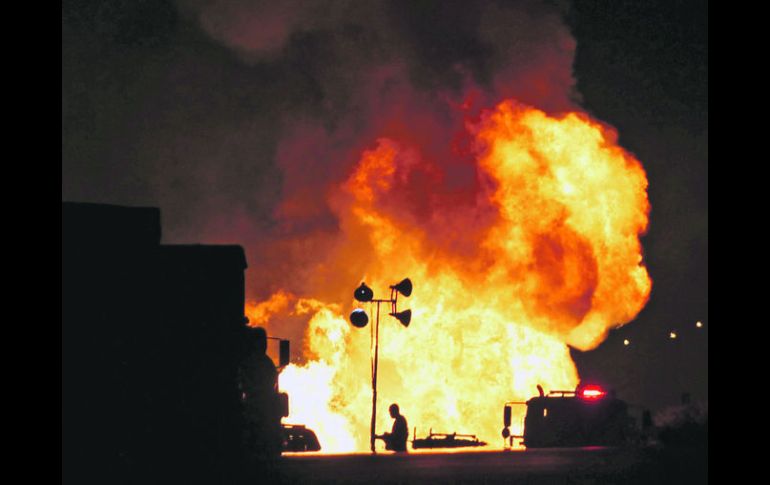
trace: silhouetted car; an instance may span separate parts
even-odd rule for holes
[[[308,452],[319,451],[321,447],[315,433],[304,425],[299,425],[283,424],[283,434],[284,438],[283,445],[283,451],[288,452]]]

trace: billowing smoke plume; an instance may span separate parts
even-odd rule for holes
[[[273,146],[265,140],[245,141],[251,134],[240,126],[222,128],[232,130],[225,138],[236,140],[238,152],[223,155],[241,160],[227,162],[215,176],[229,180],[234,177],[224,172],[236,162],[243,174],[252,172],[249,164],[275,163],[275,203],[268,208],[272,224],[247,244],[251,264],[249,285],[250,297],[262,300],[278,290],[335,301],[341,297],[337,284],[323,284],[323,280],[345,280],[348,285],[361,277],[353,267],[347,275],[324,272],[322,255],[338,245],[339,218],[329,206],[330,194],[349,175],[365,150],[373,148],[379,138],[392,139],[419,149],[423,162],[397,196],[405,201],[401,208],[418,224],[431,224],[435,243],[462,255],[470,253],[477,240],[457,235],[458,213],[476,218],[494,217],[475,207],[481,185],[464,128],[467,119],[509,97],[552,113],[574,109],[572,62],[575,43],[563,21],[561,8],[541,2],[397,2],[316,1],[262,2],[225,0],[206,2],[178,2],[182,11],[213,39],[225,46],[248,69],[281,69],[294,101],[286,101],[286,109],[274,111]],[[252,219],[264,219],[264,204],[258,201],[260,211],[252,215],[247,208],[236,217],[241,230],[259,223]],[[300,338],[305,323],[299,319],[289,335]],[[217,205],[206,211],[210,220],[217,221]],[[232,215],[232,207],[223,206],[219,212]],[[261,106],[254,106],[254,117],[259,119]],[[263,188],[255,186],[255,199]],[[270,106],[281,102],[271,98]]]

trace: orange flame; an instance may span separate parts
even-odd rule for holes
[[[291,395],[291,415],[284,421],[305,424],[315,430],[325,452],[368,451],[371,404],[371,326],[357,330],[347,321],[354,288],[363,280],[374,289],[376,298],[386,298],[388,286],[410,276],[416,287],[410,298],[399,298],[399,309],[412,308],[412,324],[406,329],[381,312],[377,431],[391,428],[386,406],[397,401],[411,429],[477,434],[484,442],[501,444],[503,402],[530,399],[539,383],[550,389],[575,389],[579,379],[567,345],[588,350],[600,344],[609,330],[633,319],[647,301],[652,283],[643,264],[639,236],[646,230],[648,209],[645,173],[637,160],[617,145],[614,131],[575,112],[557,118],[508,100],[466,126],[474,141],[472,152],[480,188],[473,204],[430,206],[419,215],[402,191],[420,173],[432,174],[430,161],[422,159],[419,149],[385,137],[364,153],[353,172],[329,200],[339,219],[342,236],[332,253],[318,256],[329,273],[342,275],[325,283],[340,295],[339,301],[326,302],[297,298],[282,292],[248,310],[265,323],[272,314],[271,329],[280,328],[279,314],[312,314],[305,333],[304,365],[290,365],[280,376],[281,387]],[[376,307],[365,306],[373,323]]]

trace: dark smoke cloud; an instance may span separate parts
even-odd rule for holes
[[[262,298],[280,286],[301,294],[314,268],[305,266],[308,275],[294,274],[309,254],[332,245],[338,222],[327,204],[329,189],[346,178],[362,152],[382,136],[419,148],[426,163],[403,188],[407,217],[426,222],[442,204],[472,207],[479,182],[469,157],[456,149],[465,142],[457,132],[465,116],[509,96],[553,112],[574,107],[572,65],[575,43],[562,19],[564,8],[551,2],[313,1],[179,0],[173,3],[144,1],[66,2],[63,6],[62,199],[162,207],[166,242],[240,243],[246,247],[251,265],[250,296]],[[469,242],[448,238],[459,252]],[[421,190],[427,180],[435,188],[430,195]],[[438,237],[445,224],[434,220]]]

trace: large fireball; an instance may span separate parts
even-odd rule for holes
[[[371,324],[363,329],[354,328],[346,318],[356,306],[351,293],[363,280],[374,289],[376,298],[387,298],[389,286],[408,276],[416,284],[412,297],[399,299],[399,309],[411,308],[414,316],[408,329],[381,312],[377,428],[380,433],[391,428],[386,406],[395,401],[420,436],[428,431],[473,433],[491,444],[502,443],[500,435],[503,402],[531,398],[538,383],[547,389],[573,389],[580,380],[567,346],[588,350],[600,344],[609,330],[632,320],[647,302],[652,284],[643,263],[639,237],[646,229],[648,219],[647,180],[640,163],[616,144],[615,131],[578,112],[556,116],[507,100],[475,119],[466,119],[457,156],[473,168],[475,190],[473,197],[431,193],[445,175],[436,161],[425,158],[419,145],[387,136],[373,141],[344,182],[328,192],[329,202],[339,220],[340,236],[318,256],[318,294],[296,295],[281,290],[267,300],[246,308],[253,323],[267,325],[271,333],[279,333],[283,319],[304,318],[308,320],[302,352],[304,365],[291,365],[280,374],[281,388],[290,394],[291,414],[284,422],[305,424],[315,430],[325,452],[368,451],[371,404]],[[340,298],[323,301],[318,295],[340,294]],[[365,305],[372,321],[377,308]]]

